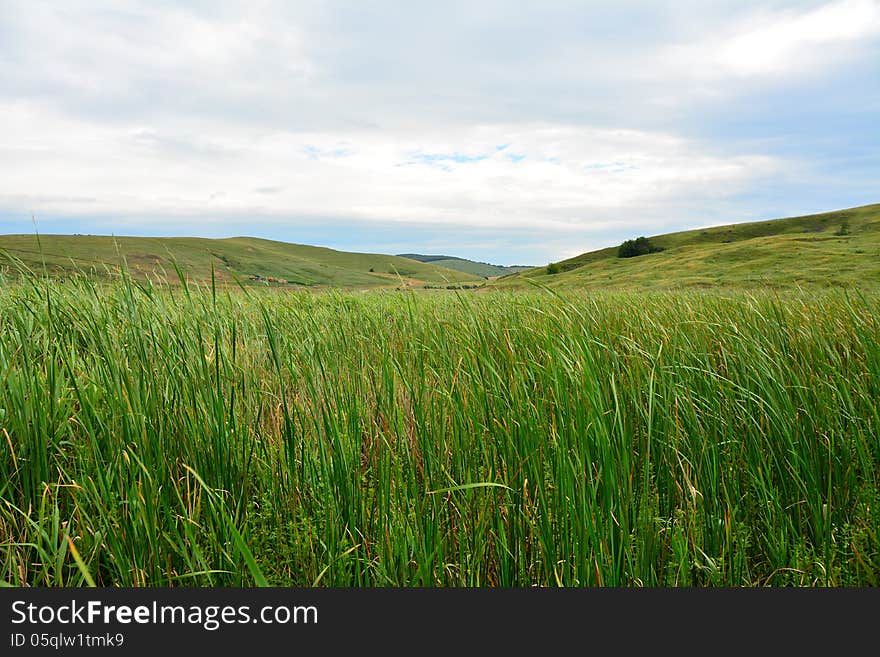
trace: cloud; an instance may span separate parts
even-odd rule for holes
[[[704,222],[752,218],[754,212],[800,212],[827,204],[852,205],[873,193],[880,137],[870,134],[880,107],[880,1],[858,0],[705,3],[701,1],[589,3],[565,0],[516,4],[498,0],[445,2],[293,3],[280,1],[187,3],[87,1],[74,5],[4,0],[0,20],[0,207],[5,216],[70,217],[86,233],[89,225],[128,230],[246,231],[278,236],[305,218],[319,223],[326,243],[358,232],[368,242],[381,226],[393,226],[402,235],[462,240],[459,252],[489,243],[492,232],[519,261],[528,248],[560,251],[617,239],[628,231],[661,232]]]
[[[813,76],[833,70],[864,54],[861,48],[880,36],[880,3],[876,0],[837,0],[812,8],[759,9],[734,21],[732,25],[713,32],[701,40],[673,46],[664,53],[666,63],[696,78],[722,80],[756,78],[789,78],[793,76]]]
[[[499,124],[384,134],[368,130],[350,130],[341,140],[339,133],[270,132],[255,137],[232,124],[204,128],[195,136],[184,128],[136,128],[78,121],[34,104],[22,103],[0,107],[0,123],[7,126],[3,147],[12,157],[0,162],[0,199],[8,208],[29,199],[31,211],[57,214],[102,213],[116,216],[203,212],[207,215],[242,213],[279,216],[346,216],[367,221],[391,221],[508,228],[526,226],[556,229],[570,225],[599,227],[627,216],[628,209],[683,198],[725,196],[746,185],[754,177],[772,175],[786,164],[763,154],[729,155],[714,153],[677,136],[629,130],[609,130],[558,124]],[[80,197],[82,190],[90,190],[88,199]]]

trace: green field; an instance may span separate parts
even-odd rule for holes
[[[434,586],[879,585],[880,579],[880,299],[874,291],[600,294],[542,291],[483,294],[394,292],[307,294],[274,289],[152,285],[139,280],[40,279],[0,283],[0,581],[17,585],[231,585]]]
[[[451,256],[439,255],[405,254],[398,254],[402,257],[415,260],[433,265],[455,270],[483,278],[492,278],[524,271],[531,268],[526,266],[504,266],[470,260]]]
[[[494,284],[502,287],[530,287],[531,282],[554,287],[574,287],[594,289],[649,290],[700,288],[739,288],[743,289],[848,287],[880,284],[880,205],[870,205],[831,213],[714,227],[650,237],[651,242],[665,249],[661,252],[632,258],[617,258],[617,247],[586,253],[558,263],[561,272],[549,275],[546,267],[532,269],[525,273],[503,277]]]
[[[0,266],[15,267],[17,263],[33,271],[47,271],[53,275],[68,276],[82,272],[97,278],[109,278],[122,267],[138,278],[170,282],[178,282],[177,266],[191,279],[204,281],[214,280],[222,285],[235,283],[311,287],[381,287],[459,284],[475,284],[481,282],[479,277],[439,266],[388,255],[344,252],[326,248],[244,237],[224,239],[117,237],[81,235],[0,235]]]

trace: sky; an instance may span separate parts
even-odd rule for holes
[[[328,1],[55,2],[0,0],[0,232],[221,237],[247,235],[354,251],[447,254],[502,264],[544,264],[635,237],[728,223],[805,214],[880,202],[880,0],[556,1],[479,0],[338,2]]]

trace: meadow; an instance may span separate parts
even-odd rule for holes
[[[111,280],[116,272],[123,268],[135,279],[178,283],[178,270],[186,271],[186,277],[204,282],[264,287],[267,282],[296,289],[319,288],[371,288],[482,283],[484,279],[473,274],[406,258],[382,254],[346,252],[327,248],[247,237],[217,239],[186,237],[169,238],[89,235],[35,235],[0,235],[0,266],[16,271],[24,269],[62,277],[86,275],[91,278]]]
[[[537,282],[549,287],[628,291],[646,290],[739,288],[744,289],[857,288],[880,283],[880,203],[819,214],[726,225],[652,236],[651,241],[663,251],[631,258],[619,258],[617,246],[584,253],[554,264],[558,273],[550,274],[547,267],[534,268],[522,273],[501,277],[498,286],[529,288],[528,281]]]
[[[0,281],[0,582],[36,586],[298,585],[337,586],[829,586],[880,585],[880,295],[849,291],[595,293],[541,289],[473,293],[393,291],[319,293],[156,284],[123,277],[109,283],[77,278],[62,281],[38,278]]]

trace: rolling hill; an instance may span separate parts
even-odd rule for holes
[[[101,277],[108,277],[124,263],[136,277],[151,277],[173,282],[178,280],[175,263],[192,279],[210,281],[213,266],[218,283],[231,283],[238,279],[245,284],[358,287],[385,287],[479,283],[480,279],[473,275],[435,265],[389,255],[343,252],[327,248],[301,245],[247,237],[221,239],[124,237],[79,235],[0,235],[0,267],[10,270],[21,264],[34,271],[42,271],[43,266],[54,275],[72,274],[78,271]]]
[[[401,257],[455,270],[485,278],[491,278],[524,271],[531,268],[527,266],[507,266],[485,263],[452,256],[440,255],[406,254],[397,254]]]
[[[617,246],[586,253],[557,263],[559,273],[549,274],[548,267],[535,268],[497,280],[492,284],[497,287],[530,287],[530,282],[543,285],[626,290],[655,289],[733,287],[758,288],[861,286],[880,284],[880,204],[876,204],[820,214],[736,224],[651,236],[651,243],[664,249],[660,252],[628,258],[617,258]]]

